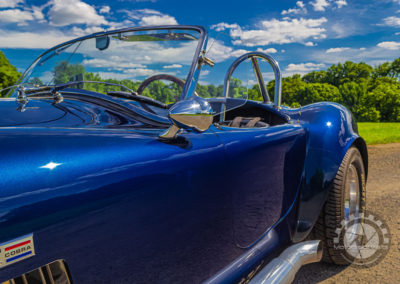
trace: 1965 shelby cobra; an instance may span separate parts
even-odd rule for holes
[[[281,71],[272,56],[259,52],[246,53],[233,61],[226,73],[223,87],[217,96],[201,97],[197,84],[201,69],[215,65],[206,52],[207,32],[200,26],[163,26],[125,29],[98,33],[61,44],[45,52],[34,62],[0,102],[0,282],[13,283],[259,283],[290,283],[301,265],[323,259],[336,264],[346,264],[349,257],[341,247],[334,247],[335,229],[344,220],[362,213],[365,207],[365,187],[367,171],[367,149],[364,141],[358,134],[356,124],[347,108],[334,103],[323,102],[292,109],[281,104]],[[245,62],[250,64],[262,101],[250,100],[231,75]],[[271,65],[275,75],[274,99],[270,100],[260,67],[263,62]]]

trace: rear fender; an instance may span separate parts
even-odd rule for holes
[[[363,157],[366,173],[368,166],[367,150],[365,142],[359,135],[356,123],[351,114],[344,106],[334,103],[321,102],[309,105],[300,109],[284,110],[292,119],[297,121],[305,128],[308,133],[307,154],[306,152],[305,168],[298,203],[296,228],[293,237],[293,242],[298,242],[304,240],[309,234],[318,218],[324,204],[326,202],[329,191],[332,187],[335,176],[346,153],[353,144],[359,149]]]

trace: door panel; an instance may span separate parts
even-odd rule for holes
[[[226,157],[224,147],[214,133],[183,133],[188,143],[183,145],[160,141],[157,135],[145,135],[125,130],[66,130],[61,132],[32,130],[30,135],[12,130],[5,130],[1,139],[2,147],[0,169],[4,176],[1,181],[0,204],[0,243],[33,232],[36,253],[33,257],[2,269],[0,283],[21,274],[58,259],[64,259],[69,267],[74,283],[201,283],[244,253],[232,241],[230,190],[224,186],[226,167]],[[59,166],[52,170],[41,167],[51,161],[57,162]]]
[[[304,129],[297,125],[288,124],[266,128],[243,129],[223,127],[217,134],[226,148],[230,173],[227,183],[231,189],[233,214],[233,228],[236,245],[243,247],[247,247],[251,245],[279,220],[288,210],[295,197],[298,185],[300,181],[303,166],[305,151],[305,134]]]

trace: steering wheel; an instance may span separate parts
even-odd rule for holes
[[[183,80],[175,76],[168,74],[156,74],[158,75],[154,75],[144,80],[139,86],[137,90],[138,95],[141,95],[145,88],[149,86],[152,82],[159,80],[165,80],[170,81],[175,83],[179,86],[183,88],[185,83]]]
[[[144,80],[139,86],[136,92],[136,95],[132,97],[132,99],[137,101],[165,109],[169,109],[169,106],[163,103],[148,97],[144,96],[141,95],[146,87],[147,87],[153,82],[159,80],[167,80],[175,83],[179,86],[183,88],[185,83],[183,80],[175,76],[167,74],[157,74],[159,75],[154,75]]]

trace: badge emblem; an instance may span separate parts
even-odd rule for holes
[[[0,244],[0,268],[10,265],[35,255],[34,245],[33,240],[33,234],[29,234]]]

